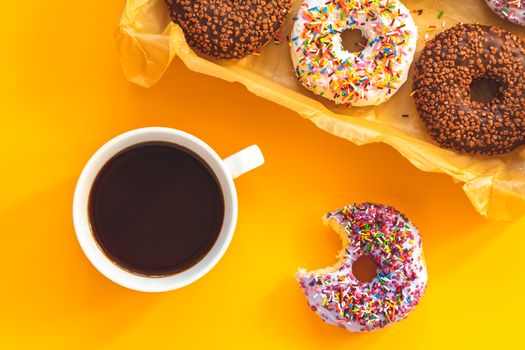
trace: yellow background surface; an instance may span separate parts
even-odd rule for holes
[[[421,173],[388,146],[377,144],[360,147],[327,134],[294,113],[247,93],[243,87],[193,73],[176,60],[160,83],[149,91],[125,82],[114,50],[113,36],[123,1],[31,1],[3,1],[0,17],[0,349],[34,348],[115,349],[255,348],[350,349],[414,349],[517,348],[523,344],[522,329],[525,322],[524,282],[525,219],[509,224],[486,221],[476,213],[459,186],[444,175]],[[207,276],[182,290],[159,294],[146,294],[127,290],[105,279],[88,262],[77,243],[71,221],[71,203],[76,178],[93,152],[109,139],[132,128],[156,125],[178,128],[197,135],[225,156],[253,143],[260,145],[268,163],[236,181],[239,197],[239,221],[232,244],[223,259]],[[378,332],[354,335],[323,323],[309,308],[293,277],[298,265],[314,268],[331,264],[341,244],[335,234],[321,225],[321,214],[349,203],[370,200],[392,205],[407,214],[421,230],[429,275],[428,289],[417,310],[406,320]]]

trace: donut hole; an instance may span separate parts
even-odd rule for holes
[[[341,39],[342,45],[345,50],[353,53],[357,55],[362,52],[362,51],[366,46],[368,42],[367,38],[363,36],[362,30],[357,29],[345,29],[341,34]]]
[[[358,258],[352,265],[352,273],[360,282],[367,283],[371,282],[376,276],[378,272],[378,265],[374,261],[373,262],[369,256],[363,255]]]
[[[472,101],[480,103],[489,103],[494,99],[499,97],[500,93],[501,86],[502,86],[500,82],[496,80],[489,77],[483,77],[473,81],[470,87],[470,96]]]

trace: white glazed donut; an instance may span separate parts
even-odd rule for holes
[[[417,39],[417,28],[408,9],[399,0],[304,0],[300,6],[292,32],[291,45],[291,55],[296,75],[302,84],[314,93],[346,106],[358,106],[377,105],[389,99],[400,87],[406,81],[410,65],[414,57]],[[360,53],[347,52],[342,45],[341,33],[348,29],[359,29],[368,41],[366,48]]]
[[[341,237],[344,243],[344,247],[339,256],[339,263],[335,266],[311,272],[299,269],[297,279],[307,298],[310,306],[325,322],[355,332],[369,331],[381,328],[405,318],[416,307],[424,293],[427,282],[427,272],[422,249],[422,241],[417,229],[403,214],[388,206],[369,203],[364,203],[348,206],[326,215],[324,219]],[[369,283],[359,281],[352,272],[352,264],[363,255],[368,256],[378,267],[377,276]]]
[[[488,5],[496,14],[502,18],[510,21],[516,24],[520,25],[525,26],[525,0],[486,0]]]

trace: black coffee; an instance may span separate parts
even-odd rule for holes
[[[90,194],[89,205],[89,216],[93,234],[105,254],[116,263],[129,271],[148,276],[162,276],[174,274],[187,269],[202,259],[212,248],[218,237],[223,223],[224,211],[224,201],[221,189],[215,176],[201,158],[189,150],[169,143],[159,142],[148,142],[131,147],[117,154],[105,164],[95,180]]]

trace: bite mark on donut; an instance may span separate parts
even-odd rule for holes
[[[336,262],[333,264],[323,268],[319,268],[308,272],[305,268],[299,268],[299,271],[304,274],[322,275],[324,274],[337,272],[345,262],[345,257],[350,246],[350,242],[348,238],[348,235],[344,228],[334,220],[330,220],[325,214],[322,219],[323,220],[323,224],[331,229],[331,231],[335,232],[339,238],[341,242],[341,248],[336,255]],[[369,258],[372,263],[376,266],[376,270],[379,270],[379,266],[371,259],[366,255],[361,255],[360,257],[356,258],[352,264],[351,269],[352,273],[359,281],[367,283],[372,281],[372,278],[368,281],[364,281],[357,277],[354,271],[354,267],[356,262],[362,257]]]
[[[309,271],[304,268],[298,268],[299,273],[304,274],[322,275],[328,273],[332,273],[336,272],[345,261],[346,250],[348,249],[350,242],[347,234],[342,227],[333,220],[330,220],[325,214],[322,219],[324,225],[328,227],[335,232],[341,241],[342,247],[336,255],[336,262],[329,266]]]
[[[416,227],[402,214],[391,207],[372,203],[362,203],[348,206],[329,214],[322,220],[341,237],[344,249],[338,254],[338,262],[332,266],[308,272],[304,269],[299,269],[297,279],[307,298],[309,306],[326,322],[354,332],[370,331],[381,328],[405,318],[416,307],[426,288],[427,274],[423,256],[421,238]],[[370,282],[362,282],[355,277],[352,270],[353,263],[364,254],[379,266],[377,276]]]

